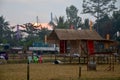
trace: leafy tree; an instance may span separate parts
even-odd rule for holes
[[[61,29],[67,29],[68,28],[67,23],[66,21],[65,23],[64,16],[60,16],[59,18],[55,17],[55,19],[54,19],[57,24],[56,28]]]
[[[110,39],[115,39],[116,41],[116,35],[117,31],[120,31],[120,26],[119,28],[120,24],[120,10],[116,11],[114,11],[112,15],[112,17],[107,16],[109,15],[103,15],[105,16],[98,21],[101,23],[99,29],[99,34],[103,37],[105,38],[106,36],[106,34],[110,34]],[[97,23],[95,23],[94,27],[97,26]]]
[[[15,31],[13,31],[13,36],[14,46],[24,46],[22,45],[27,46],[33,45],[32,44],[35,40],[37,35],[36,35],[38,31],[37,30],[36,28],[33,24],[29,23],[25,23],[27,24],[14,26],[11,28],[14,29],[17,27],[17,30]],[[23,29],[18,29],[20,28],[25,28]]]
[[[112,20],[113,26],[112,31],[113,29],[113,34],[115,35],[118,30],[120,33],[120,10],[117,11],[114,11],[113,13]],[[114,37],[115,36],[113,36],[113,37]]]
[[[106,35],[109,34],[110,35],[110,39],[113,35],[113,29],[112,28],[113,26],[111,18],[107,15],[106,15],[98,21],[101,23],[99,29],[99,33],[102,37],[106,38]],[[96,25],[97,25],[97,24],[96,23]]]
[[[31,45],[35,42],[44,42],[45,35],[48,35],[49,32],[47,28],[44,28],[38,29],[38,27],[33,25],[34,24],[28,23],[26,23],[25,26],[26,29],[24,30],[22,30],[22,32],[26,32],[28,35],[25,39],[24,43],[26,43],[25,47],[26,45],[28,47],[29,46],[33,46]]]
[[[6,19],[2,16],[0,16],[0,43],[8,43],[10,41],[11,37],[11,32],[9,26],[9,22],[4,20]]]
[[[20,29],[19,30],[20,25],[16,25],[14,26],[10,26],[11,32],[12,33],[11,42],[10,41],[11,45],[12,46],[19,46],[19,42],[20,42],[22,37]],[[17,28],[17,29],[16,30],[16,28]]]
[[[18,31],[15,31],[13,37],[15,47],[16,46],[24,46],[25,48],[29,48],[28,47],[33,45],[34,42],[44,42],[44,38],[46,34],[47,35],[49,33],[48,29],[44,28],[40,29],[42,30],[38,29],[38,26],[35,26],[31,23],[26,23],[26,25],[25,23],[23,27],[23,25],[18,25],[23,28],[25,29],[20,29],[20,34],[22,37],[18,39],[20,40],[17,39],[15,35],[17,32]],[[17,27],[15,26],[16,27],[11,27],[13,28]]]
[[[74,5],[70,5],[72,6],[66,8],[67,21],[70,27],[72,24],[76,30],[78,28],[81,26],[81,19],[78,15],[78,10]]]
[[[105,16],[105,15],[109,15],[110,13],[111,12],[115,10],[116,9],[117,9],[115,6],[115,4],[116,0],[83,0],[83,12],[84,14],[89,13],[90,14],[96,18],[98,19],[96,20],[98,24],[97,27],[97,31],[99,32],[98,26],[99,27],[100,26],[99,21],[99,20]]]
[[[83,29],[89,29],[89,19],[85,19],[84,22]]]
[[[37,31],[36,26],[35,26],[31,23],[27,23],[23,25],[25,25],[25,30],[21,31],[24,32],[25,32],[29,35],[27,36],[35,36]]]
[[[33,42],[35,42],[38,37],[37,33],[39,32],[39,29],[35,29],[38,27],[36,26],[35,26],[31,23],[27,23],[23,25],[25,25],[25,30],[20,30],[23,32],[27,34],[28,36],[25,37],[25,40],[26,46],[32,46]]]
[[[118,9],[115,7],[115,4],[116,0],[83,0],[83,13],[88,13],[97,18],[98,19],[103,18],[101,17],[105,17],[103,16],[110,13],[110,12],[116,10],[114,9]]]
[[[44,42],[45,38],[45,35],[48,35],[50,31],[46,28],[42,28],[38,34],[40,38],[39,42],[42,41],[40,42]]]

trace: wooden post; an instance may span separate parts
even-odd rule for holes
[[[81,77],[81,66],[79,66],[79,80]]]
[[[78,57],[79,61],[79,65],[80,63],[80,57]]]
[[[64,56],[64,64],[66,60],[66,56]]]
[[[116,56],[112,55],[112,71],[114,71],[114,67],[115,57]]]
[[[29,80],[29,60],[27,60],[27,80]]]
[[[55,62],[57,59],[57,55],[55,53]]]
[[[85,55],[84,57],[84,65],[85,63]]]
[[[87,72],[89,70],[88,67],[89,59],[89,55],[87,55]]]

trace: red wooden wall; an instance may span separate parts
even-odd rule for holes
[[[94,53],[94,41],[90,40],[87,41],[88,51],[89,55],[93,55]]]
[[[67,49],[67,43],[66,45],[67,41],[63,40],[60,40],[60,53],[66,53]]]

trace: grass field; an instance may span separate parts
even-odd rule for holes
[[[79,65],[75,64],[59,64],[47,63],[37,64],[33,63],[31,64],[30,65],[30,80],[79,80]],[[115,66],[115,70],[113,71],[103,71],[109,66],[107,65],[97,65],[97,71],[87,71],[87,69],[86,65],[80,65],[82,69],[81,72],[81,76],[80,80],[120,80],[120,64],[116,64]],[[27,64],[23,63],[25,64],[6,64],[0,65],[0,80],[27,80]]]

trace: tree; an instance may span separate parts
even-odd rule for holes
[[[7,26],[9,26],[9,22],[4,20],[6,19],[2,16],[0,16],[0,43],[8,43],[11,38],[11,32],[9,27]]]
[[[24,23],[25,29],[26,30],[20,30],[23,32],[27,34],[29,36],[26,36],[25,41],[27,44],[26,46],[32,46],[33,42],[35,42],[39,37],[40,36],[36,34],[39,32],[39,28],[38,30],[36,25],[35,27],[32,23],[26,23],[25,25]]]
[[[112,21],[110,17],[107,15],[106,15],[98,21],[101,23],[99,29],[99,33],[102,37],[106,38],[106,35],[109,34],[110,35],[110,39],[113,35],[113,28],[112,30],[113,26]],[[96,25],[97,25],[97,24],[96,23]]]
[[[78,10],[74,5],[70,5],[72,6],[66,8],[67,21],[70,27],[72,24],[76,30],[78,28],[81,26],[81,19],[78,15]]]
[[[14,46],[31,46],[34,41],[37,39],[36,37],[37,37],[37,32],[38,32],[38,29],[36,29],[36,27],[32,23],[25,23],[24,25],[16,25],[16,26],[12,26],[11,28],[13,29],[16,29],[16,31],[13,31],[13,41],[14,41]],[[16,28],[17,28],[17,29]]]
[[[64,16],[60,16],[59,18],[55,17],[55,19],[54,19],[57,24],[56,27],[58,29],[67,29],[68,28],[67,24],[68,23],[64,21]]]
[[[85,19],[84,22],[84,24],[83,27],[84,25],[83,29],[89,29],[89,19]]]
[[[112,19],[113,23],[113,27],[112,29],[113,31],[114,36],[118,30],[120,33],[120,10],[116,11],[114,11],[113,14]]]
[[[46,28],[42,28],[38,34],[40,38],[40,41],[38,42],[42,41],[40,42],[44,42],[45,38],[45,35],[48,35],[50,33],[48,29]]]
[[[119,30],[120,32],[120,26],[119,28],[120,24],[120,10],[116,11],[114,11],[112,15],[112,17],[108,16],[109,15],[104,15],[104,18],[103,16],[100,20],[99,18],[99,23],[101,23],[99,29],[99,33],[102,37],[106,38],[106,35],[109,34],[110,35],[110,39],[112,39],[116,40],[117,35],[116,37],[116,35]],[[97,23],[95,23],[93,27],[96,27],[97,25]]]
[[[15,46],[22,46],[20,45],[24,35],[26,34],[23,34],[21,29],[22,25],[14,25],[16,26],[12,26],[10,27],[12,34],[12,39],[11,43],[13,43],[10,45]]]
[[[115,6],[115,4],[116,0],[83,0],[83,12],[84,14],[89,13],[90,14],[96,18],[98,19],[96,20],[98,24],[97,29],[98,33],[99,32],[99,28],[98,30],[99,24],[99,19],[103,18],[105,15],[109,15],[110,13],[111,12],[115,10],[116,9],[117,9]]]
[[[83,0],[83,13],[88,13],[97,18],[98,19],[103,18],[101,17],[105,17],[103,16],[110,13],[110,12],[116,10],[114,9],[118,9],[115,7],[115,4],[116,0]]]

